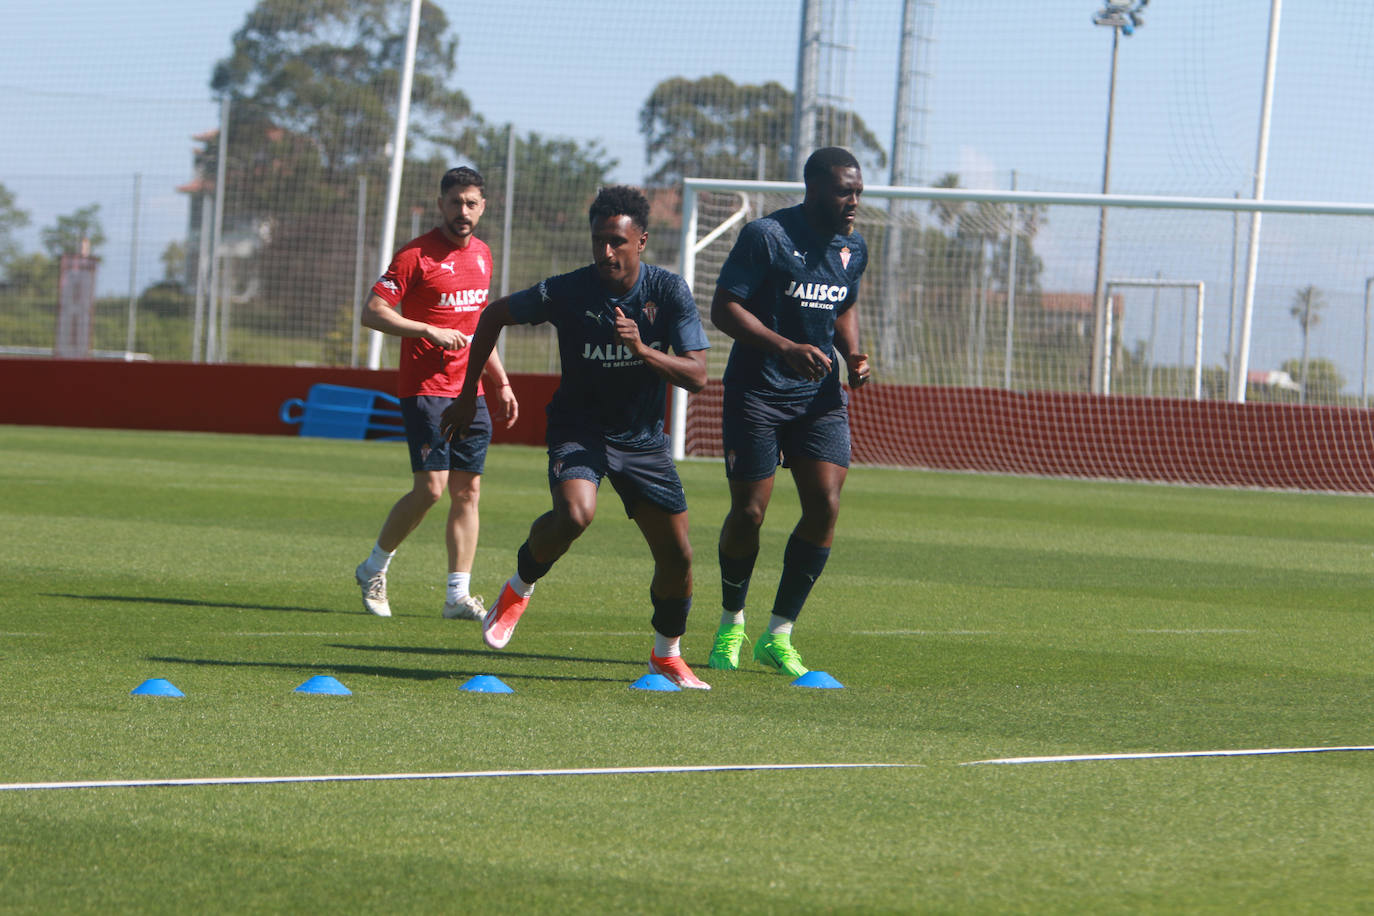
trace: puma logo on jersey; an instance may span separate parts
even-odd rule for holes
[[[585,310],[584,315],[596,323],[601,323],[602,318],[602,314],[589,310]]]
[[[451,262],[443,262],[439,264],[439,269],[445,269],[451,274],[456,275],[455,270],[455,265]]]

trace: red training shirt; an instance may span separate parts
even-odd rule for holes
[[[371,292],[402,311],[403,317],[440,327],[457,329],[470,337],[475,331],[481,312],[488,302],[493,260],[488,245],[472,235],[466,248],[458,248],[438,227],[406,244],[397,253],[387,270],[374,285]],[[422,395],[457,397],[468,363],[469,348],[442,350],[423,338],[401,339],[398,391],[400,397]],[[480,378],[477,395],[484,394]]]

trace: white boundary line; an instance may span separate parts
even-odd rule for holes
[[[818,769],[919,768],[925,765],[913,763],[803,763],[799,764],[738,764],[511,770],[465,771],[414,773],[219,777],[0,783],[0,792],[66,789],[210,786],[340,782],[404,781],[504,777],[656,774],[701,772],[768,771]],[[959,766],[1036,764],[1041,763],[1215,757],[1230,757],[1374,751],[1374,745],[1364,746],[1240,749],[1169,752],[1146,752],[998,758],[960,763]]]
[[[990,764],[1009,765],[1065,762],[1182,758],[1201,757],[1228,757],[1343,752],[1374,751],[1374,746],[1340,746],[1334,747],[1279,748],[1169,752],[1151,752],[1018,757],[983,760],[961,763],[961,767]]]
[[[800,764],[734,764],[526,770],[504,770],[415,773],[217,777],[12,783],[0,784],[0,791],[105,788],[236,785],[337,782],[424,780],[529,776],[567,776],[777,770],[883,768],[920,767],[920,764],[892,763],[804,763]]]

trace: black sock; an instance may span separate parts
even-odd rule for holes
[[[521,580],[528,584],[532,585],[552,568],[553,563],[540,563],[532,556],[527,539],[519,548],[517,556],[517,573]]]
[[[737,612],[743,611],[750,580],[757,556],[757,551],[746,557],[738,558],[728,556],[718,550],[718,554],[722,588],[722,606],[726,611]]]
[[[831,549],[813,545],[794,534],[789,539],[784,555],[784,563],[773,610],[774,614],[795,621],[801,610],[816,580],[823,571]]]
[[[659,634],[669,638],[679,638],[685,633],[686,623],[691,605],[691,597],[671,598],[660,598],[654,595],[651,589],[650,596],[654,610],[651,621],[652,628]]]

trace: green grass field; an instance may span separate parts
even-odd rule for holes
[[[444,551],[438,511],[405,544],[390,569],[392,619],[362,614],[352,573],[409,476],[399,444],[132,432],[4,427],[0,445],[0,783],[743,764],[888,763],[894,768],[511,776],[435,780],[0,791],[0,912],[945,912],[1374,912],[1374,753],[1363,752],[962,766],[1008,756],[1374,745],[1371,505],[1361,498],[857,469],[849,477],[835,550],[794,636],[809,665],[838,677],[845,690],[805,690],[751,664],[728,674],[704,669],[720,606],[714,544],[727,502],[717,462],[684,462],[697,562],[696,606],[684,645],[712,692],[631,691],[649,651],[648,554],[608,486],[597,523],[543,582],[508,651],[487,651],[474,624],[440,619]],[[494,599],[530,521],[547,507],[542,450],[501,446],[489,458],[474,590]],[[753,588],[750,635],[762,628],[797,501],[780,479]],[[352,697],[306,696],[292,690],[316,673],[340,678]],[[129,695],[147,677],[166,677],[187,693],[182,700]],[[496,675],[515,690],[504,697],[460,690],[476,674]]]

